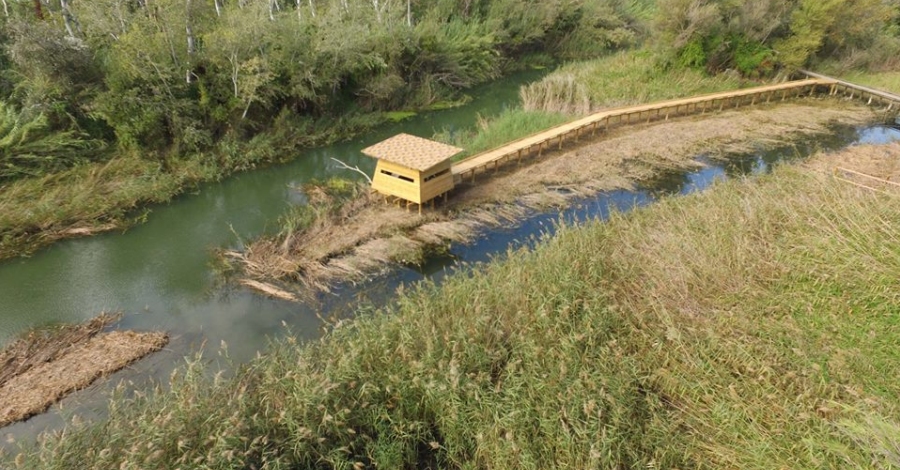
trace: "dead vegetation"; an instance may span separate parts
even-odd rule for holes
[[[847,148],[838,155],[820,155],[805,164],[822,173],[830,174],[847,183],[877,192],[900,194],[900,161],[897,157],[900,152],[900,143],[893,143],[887,145],[877,146],[866,145]]]
[[[122,315],[104,313],[87,322],[76,325],[69,325],[34,331],[9,345],[0,352],[0,397],[4,397],[0,409],[0,427],[29,417],[42,412],[71,392],[86,387],[98,378],[116,371],[141,358],[164,347],[168,341],[167,335],[161,332],[139,333],[131,331],[103,331],[120,319]]]
[[[528,160],[519,166],[512,162],[491,175],[479,175],[475,184],[468,180],[458,186],[449,202],[420,215],[385,203],[382,198],[361,187],[342,203],[319,188],[310,188],[310,203],[317,215],[305,230],[287,230],[279,236],[256,240],[243,252],[226,252],[244,279],[240,283],[270,295],[272,290],[290,295],[329,290],[336,282],[359,282],[397,263],[418,263],[426,251],[449,243],[470,241],[483,228],[498,225],[521,218],[531,211],[566,205],[570,200],[608,190],[629,188],[664,171],[687,170],[702,165],[695,160],[698,154],[724,155],[780,145],[800,136],[827,133],[833,124],[859,125],[873,120],[872,112],[866,108],[827,100],[807,100],[802,102],[757,108],[616,129],[603,136]]]

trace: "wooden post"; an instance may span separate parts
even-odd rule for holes
[[[591,135],[593,137],[595,136],[596,132],[597,129],[599,125],[599,121],[595,121],[593,124]]]

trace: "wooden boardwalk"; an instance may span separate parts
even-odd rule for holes
[[[613,126],[667,119],[671,117],[703,113],[774,101],[783,101],[789,98],[814,94],[818,92],[833,93],[840,82],[826,77],[818,77],[779,84],[711,94],[634,106],[608,109],[509,143],[497,148],[472,156],[452,165],[452,172],[457,183],[470,176],[473,180],[477,173],[496,168],[508,161],[521,159],[535,153],[539,155],[546,149],[555,145],[560,149],[565,141],[589,134],[593,136],[599,130],[603,131]]]
[[[855,84],[801,69],[801,73],[811,78],[831,81],[829,92],[832,96],[840,94],[851,99],[857,98],[866,102],[867,105],[878,104],[887,106],[887,111],[895,113],[900,110],[900,95],[887,92]]]

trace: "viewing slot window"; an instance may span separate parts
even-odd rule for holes
[[[429,176],[422,181],[426,182],[430,181],[438,177],[448,174],[451,170],[447,168]]]
[[[385,175],[399,179],[405,181],[405,182],[414,183],[414,179],[402,175],[396,174],[386,170],[381,170],[381,173]]]

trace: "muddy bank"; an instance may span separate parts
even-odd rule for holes
[[[42,412],[71,392],[86,387],[99,378],[114,372],[143,357],[164,347],[168,341],[168,335],[160,332],[141,333],[132,331],[104,331],[119,319],[119,315],[105,313],[85,323],[32,332],[0,351],[0,395],[3,399],[0,405],[0,427],[22,420]]]
[[[479,175],[474,183],[467,181],[454,191],[450,201],[420,215],[383,202],[382,198],[363,190],[342,205],[327,198],[311,198],[311,203],[332,209],[319,211],[316,220],[305,230],[284,232],[279,236],[255,240],[242,252],[228,252],[226,256],[239,273],[239,283],[259,291],[284,298],[301,296],[312,291],[325,291],[338,282],[363,280],[399,263],[415,263],[422,260],[423,254],[454,242],[467,242],[482,229],[522,217],[530,211],[565,206],[570,200],[608,190],[633,188],[636,183],[650,179],[665,171],[687,170],[701,166],[695,159],[700,153],[714,158],[725,158],[730,154],[777,147],[799,137],[828,133],[834,125],[861,125],[875,120],[875,114],[868,108],[829,99],[809,99],[803,101],[616,129],[609,133],[524,162],[519,166],[513,163],[490,175]]]

